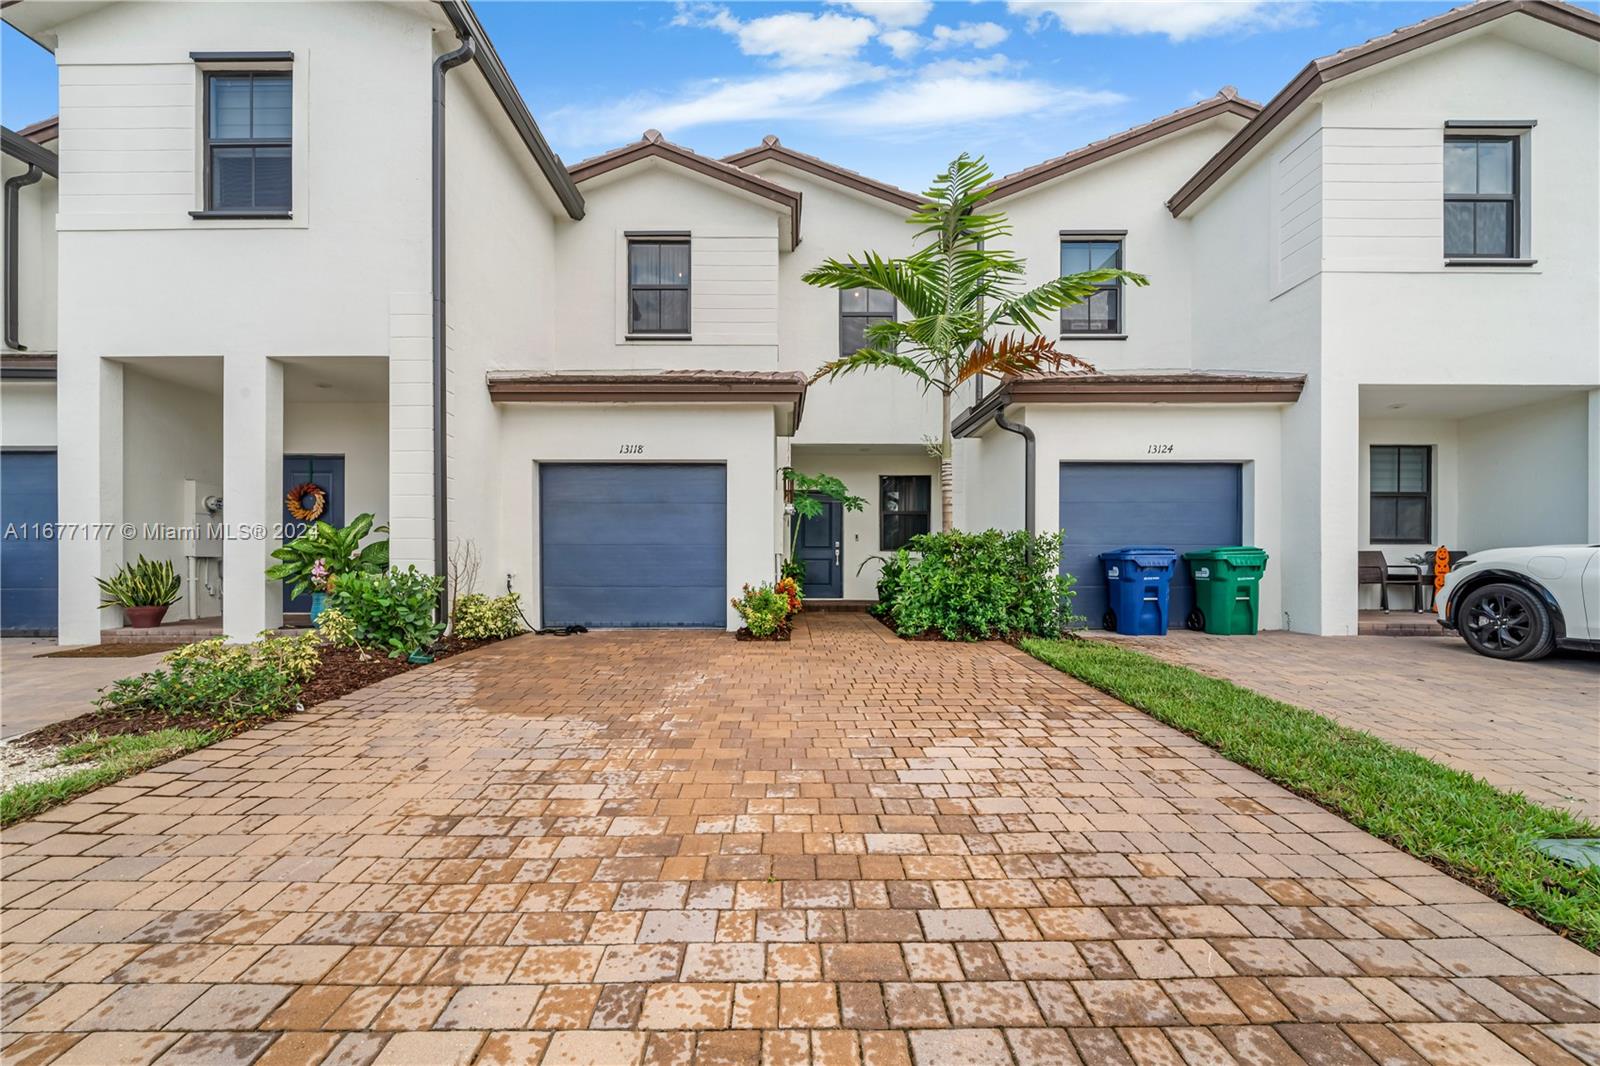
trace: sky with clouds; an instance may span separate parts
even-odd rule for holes
[[[481,0],[474,6],[551,144],[569,163],[637,138],[648,127],[705,154],[726,155],[777,133],[787,145],[918,191],[958,151],[982,152],[999,174],[1016,170],[1194,102],[1231,83],[1246,97],[1265,102],[1310,60],[1453,7],[1446,2],[1275,0],[824,0],[820,2],[524,2]],[[0,43],[0,115],[14,128],[55,111],[54,75],[49,56],[7,28]]]

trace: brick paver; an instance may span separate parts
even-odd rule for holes
[[[789,645],[746,645],[716,633],[592,633],[574,638],[525,637],[403,676],[160,767],[3,832],[3,1057],[7,1063],[299,1063],[886,1064],[1595,1062],[1600,1054],[1600,959],[1146,717],[1000,646],[902,642],[863,616],[812,615]]]
[[[1600,823],[1600,654],[1565,651],[1532,663],[1504,662],[1477,655],[1456,637],[1319,637],[1276,630],[1246,639],[1175,630],[1164,637],[1105,637],[1179,664],[1218,676],[1272,697],[1307,708],[1477,776],[1502,789],[1523,793],[1534,802],[1570,810]],[[1434,624],[1433,615],[1407,615]]]

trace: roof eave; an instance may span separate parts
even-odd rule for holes
[[[1180,217],[1219,181],[1325,85],[1458,34],[1513,14],[1523,14],[1600,42],[1600,16],[1550,0],[1499,0],[1460,7],[1414,27],[1413,32],[1399,33],[1310,63],[1168,200],[1166,206],[1173,217]]]
[[[1195,126],[1226,115],[1252,120],[1260,109],[1252,103],[1235,97],[1218,97],[1191,108],[1121,133],[996,181],[989,186],[988,200],[992,201],[1021,193],[1090,166],[1152,143]]]
[[[581,183],[649,159],[660,159],[767,201],[788,215],[791,247],[798,246],[801,239],[802,194],[741,170],[736,166],[706,157],[665,141],[644,139],[577,164],[570,170],[575,182]]]
[[[756,163],[772,161],[842,186],[851,190],[907,210],[915,210],[928,203],[924,197],[829,164],[825,161],[778,146],[764,145],[723,157],[722,162],[742,169]]]
[[[0,127],[0,151],[30,166],[35,166],[53,178],[58,177],[58,158],[55,153],[8,128]]]
[[[436,0],[458,35],[472,37],[478,44],[472,59],[569,217],[576,221],[584,217],[585,210],[584,200],[568,170],[548,144],[471,6],[466,0]]]

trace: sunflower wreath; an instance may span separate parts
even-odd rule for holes
[[[309,522],[317,520],[324,512],[326,505],[326,491],[314,482],[306,482],[295,487],[286,494],[285,505],[288,512],[297,521]],[[305,506],[304,501],[308,495],[312,500],[311,506]]]

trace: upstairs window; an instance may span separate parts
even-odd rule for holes
[[[1431,542],[1431,446],[1413,446],[1373,445],[1370,449],[1370,541],[1376,543],[1426,544]]]
[[[686,237],[672,238],[630,239],[628,243],[629,309],[628,334],[645,336],[660,335],[686,336],[690,329],[690,243]]]
[[[1518,228],[1521,211],[1518,138],[1511,136],[1471,135],[1444,138],[1444,256],[1461,259],[1482,258],[1511,259],[1518,255]]]
[[[206,170],[206,206],[208,211],[246,214],[285,215],[291,210],[292,75],[285,72],[255,72],[206,74],[205,164]]]
[[[930,532],[931,477],[926,475],[880,476],[880,550],[893,551],[905,546],[913,537]]]
[[[1063,335],[1120,335],[1125,332],[1122,304],[1123,287],[1121,280],[1102,283],[1085,302],[1062,308],[1060,328]],[[1123,260],[1123,242],[1120,238],[1099,237],[1095,238],[1062,238],[1060,252],[1060,271],[1062,276],[1109,268],[1121,269]]]
[[[840,290],[840,356],[849,356],[868,345],[866,333],[868,328],[876,324],[895,321],[897,304],[892,296],[880,290],[863,287],[856,287]]]

